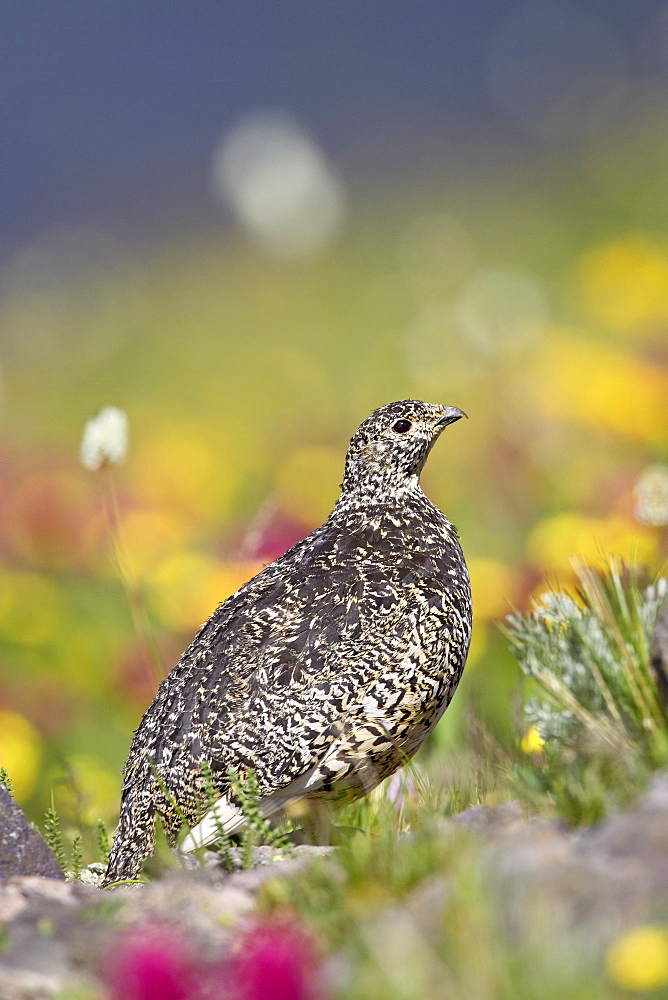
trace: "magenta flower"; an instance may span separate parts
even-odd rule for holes
[[[157,928],[125,935],[119,940],[106,966],[104,978],[110,992],[110,1000],[192,1000],[198,996],[197,974],[190,955],[181,939],[166,930]]]
[[[231,991],[229,1000],[318,1000],[323,997],[319,982],[317,957],[313,942],[300,927],[294,924],[271,922],[252,926],[244,932],[237,951],[228,968]]]

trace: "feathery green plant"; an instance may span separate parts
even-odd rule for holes
[[[84,865],[83,860],[82,835],[78,830],[74,836],[72,843],[71,854],[71,868],[68,874],[71,880],[76,881],[81,881],[81,877]]]
[[[545,742],[541,752],[514,770],[521,791],[539,805],[546,794],[564,818],[574,823],[590,823],[601,819],[611,801],[621,805],[633,798],[650,772],[668,761],[668,709],[659,695],[650,660],[650,641],[659,613],[668,593],[668,581],[661,577],[648,584],[637,571],[630,570],[611,556],[601,572],[586,566],[577,567],[578,586],[575,597],[551,591],[542,596],[531,613],[509,615],[506,633],[521,668],[534,688],[524,707],[527,719]]]
[[[226,870],[231,871],[235,868],[232,850],[232,842],[225,830],[221,819],[217,811],[214,811],[214,819],[217,836],[217,840],[215,846],[216,852],[221,863]],[[220,795],[215,786],[211,766],[209,760],[202,760],[200,765],[205,787],[208,809],[213,809]]]
[[[239,835],[239,842],[236,848],[231,837],[225,830],[217,812],[213,812],[216,827],[217,839],[213,846],[221,862],[226,869],[231,871],[239,867],[238,854],[243,869],[250,868],[254,862],[254,851],[257,846],[266,845],[279,850],[289,850],[291,846],[288,832],[284,829],[274,827],[262,812],[259,787],[255,771],[250,768],[242,775],[231,769],[228,773],[228,777],[232,799],[241,811],[246,821],[243,829]],[[204,785],[206,808],[211,811],[220,797],[220,792],[215,784],[210,763],[203,760],[200,765]]]
[[[5,787],[9,793],[13,795],[13,784],[11,779],[8,773],[4,767],[0,767],[0,781]]]
[[[44,835],[47,844],[54,854],[63,872],[67,873],[67,868],[64,843],[58,814],[55,808],[53,793],[51,793],[50,805],[45,814],[44,823]]]
[[[90,863],[107,863],[109,855],[109,841],[105,823],[99,818],[95,827],[95,839],[92,828],[86,826],[83,831],[79,829],[74,830],[69,848],[70,864],[67,864],[66,838],[63,834],[60,817],[55,807],[53,792],[51,792],[50,807],[46,811],[43,823],[43,833],[45,841],[54,854],[64,874],[70,881],[81,881],[87,863],[84,859],[84,853],[88,854]],[[96,838],[97,844],[97,854],[93,846]]]
[[[524,673],[534,681],[539,692],[526,703],[526,715],[545,741],[571,742],[582,728],[613,746],[640,747],[647,757],[663,753],[668,721],[650,666],[650,639],[661,607],[668,594],[668,580],[660,577],[654,584],[642,585],[638,575],[611,557],[602,573],[586,566],[577,567],[578,584],[577,600],[564,593],[549,592],[541,597],[531,614],[514,613],[508,617],[507,637]]]
[[[242,853],[242,867],[247,868],[252,867],[254,848],[262,844],[278,849],[286,849],[289,843],[286,832],[273,826],[263,813],[261,807],[261,797],[256,772],[252,769],[248,769],[242,778],[237,772],[230,770],[228,774],[233,797],[245,817],[246,822],[242,835],[241,849]]]
[[[107,865],[110,855],[110,845],[109,836],[105,822],[100,817],[96,824],[96,835],[98,848],[102,861]]]

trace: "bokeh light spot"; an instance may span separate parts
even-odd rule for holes
[[[151,604],[163,622],[172,629],[188,631],[199,626],[210,617],[217,606],[260,570],[262,566],[256,562],[224,563],[204,554],[191,551],[180,551],[171,555],[158,565],[148,579],[149,597]]]
[[[12,514],[7,520],[7,536],[14,551],[25,561],[54,568],[69,567],[74,563],[84,560],[90,555],[93,538],[87,523],[91,513],[90,493],[81,474],[62,469],[45,469],[26,476],[16,483],[11,500]]]
[[[612,982],[623,989],[633,991],[647,991],[654,990],[668,983],[668,927],[657,925],[642,925],[619,937],[609,946],[605,958],[606,969]]]
[[[611,433],[627,439],[662,444],[668,435],[668,375],[660,366],[635,358],[612,346],[596,343],[574,334],[552,329],[535,355],[530,375],[524,382],[525,397],[532,399],[536,411],[556,421],[577,423],[597,431]]]
[[[527,272],[511,267],[480,269],[474,274],[463,290],[455,308],[459,323],[470,339],[480,350],[492,354],[511,349],[522,349],[540,333],[548,318],[549,308],[546,294],[539,282]]]
[[[301,125],[287,111],[267,110],[252,114],[242,121],[223,139],[213,157],[213,182],[216,195],[230,204],[239,221],[258,246],[270,256],[290,260],[307,258],[321,251],[338,233],[343,223],[345,204],[344,188],[323,153]]]
[[[128,511],[123,517],[120,530],[121,545],[120,556],[127,564],[128,574],[131,579],[143,579],[177,546],[181,548],[187,547],[192,539],[194,529],[192,519],[184,512],[151,507]]]
[[[228,506],[239,480],[238,465],[226,460],[224,445],[219,452],[208,442],[207,428],[195,425],[188,427],[181,424],[163,428],[138,448],[132,462],[132,472],[138,494],[147,504],[171,508],[204,518],[219,518]]]

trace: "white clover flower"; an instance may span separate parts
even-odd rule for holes
[[[635,519],[640,523],[651,526],[663,526],[668,525],[668,466],[661,464],[656,464],[648,467],[641,473],[635,485],[634,492],[636,502],[634,510]]]
[[[128,446],[128,419],[124,411],[116,407],[109,406],[104,408],[94,417],[89,420],[85,427],[80,450],[81,461],[85,468],[95,471],[106,465],[119,464],[125,460]]]

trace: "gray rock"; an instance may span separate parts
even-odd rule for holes
[[[434,826],[435,836],[452,842],[453,857],[469,868],[475,893],[484,899],[510,946],[541,948],[542,936],[549,935],[563,952],[565,963],[585,954],[597,962],[612,938],[641,922],[664,921],[668,895],[668,776],[659,774],[634,808],[612,816],[594,828],[574,831],[558,821],[524,817],[518,803],[476,807]],[[256,911],[256,897],[270,879],[299,879],[314,860],[337,869],[336,850],[301,846],[289,853],[257,847],[252,869],[227,872],[213,855],[202,867],[169,872],[152,883],[102,892],[90,885],[37,878],[6,878],[0,882],[0,1000],[50,1000],[66,992],[93,990],[102,961],[127,936],[151,926],[166,927],[185,939],[203,961],[218,961],[234,945],[235,933]],[[419,956],[438,948],[444,916],[457,883],[450,863],[417,883],[402,902],[390,901],[375,914],[371,908],[364,930],[368,945],[381,956],[393,955],[402,975],[420,965]],[[100,866],[89,866],[91,881],[100,877]],[[422,996],[435,993],[426,979]]]
[[[15,876],[37,875],[47,878],[64,880],[64,875],[56,858],[40,834],[28,821],[19,805],[15,801],[5,786],[0,782],[0,879]]]
[[[73,989],[94,984],[94,979],[81,972],[76,949],[84,948],[89,963],[94,951],[90,939],[96,929],[82,918],[86,905],[99,900],[99,891],[79,884],[33,876],[4,879],[0,884],[0,932],[3,938],[0,953],[0,997],[4,1000],[47,1000],[66,988]]]
[[[523,811],[519,802],[513,800],[493,805],[482,805],[472,806],[451,817],[451,822],[472,829],[482,830],[503,827],[520,821],[523,817]]]

